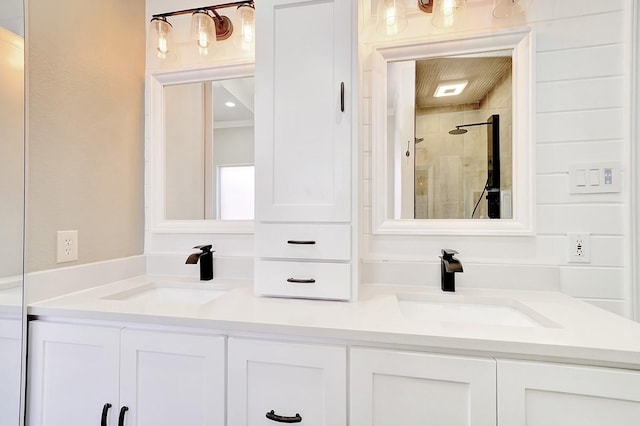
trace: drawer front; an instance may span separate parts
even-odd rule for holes
[[[262,260],[258,258],[255,262],[254,275],[254,286],[256,294],[261,295],[345,300],[351,297],[351,263],[297,262]]]
[[[255,236],[255,248],[257,256],[265,258],[296,259],[331,260],[351,260],[351,230],[349,225],[341,225],[273,224],[256,223]]]
[[[229,385],[228,390],[228,424],[236,426],[276,426],[288,421],[308,426],[345,426],[347,417],[346,402],[346,363],[347,355],[345,347],[310,344],[302,344],[230,338],[228,346],[229,361],[228,368]]]

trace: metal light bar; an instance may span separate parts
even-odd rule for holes
[[[209,11],[217,15],[216,10],[226,8],[248,4],[253,5],[255,0],[241,0],[239,1],[231,2],[217,5],[194,8],[159,14],[152,15],[152,18],[164,18],[186,14],[191,14],[195,12],[204,10]]]

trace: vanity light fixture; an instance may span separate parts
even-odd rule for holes
[[[404,2],[406,0],[378,0],[377,13],[377,29],[379,33],[388,36],[394,36],[401,32],[408,24]]]
[[[231,19],[227,16],[219,14],[218,10],[232,7],[236,7],[240,23],[240,37],[253,43],[254,32],[253,25],[253,18],[254,0],[241,0],[217,5],[207,6],[153,15],[150,23],[149,36],[149,49],[153,50],[156,56],[161,59],[166,59],[173,50],[171,35],[172,25],[168,22],[167,17],[188,14],[192,14],[191,29],[191,37],[195,42],[201,55],[207,55],[210,48],[216,43],[227,39],[233,34],[233,25]]]
[[[466,87],[469,81],[465,80],[463,81],[457,81],[453,82],[439,83],[433,96],[438,97],[455,96],[461,94]]]
[[[225,106],[230,107],[228,108],[232,108],[236,106],[236,104],[235,103],[231,101],[227,101],[226,103],[225,101]]]

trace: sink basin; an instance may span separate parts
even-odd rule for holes
[[[209,283],[164,282],[151,282],[135,288],[119,292],[103,297],[103,299],[118,300],[148,304],[180,304],[201,305],[209,302],[225,294],[228,290],[214,287]]]
[[[557,325],[532,309],[514,299],[453,295],[398,295],[398,305],[401,312],[404,316],[412,320],[434,322],[460,323],[482,325],[529,327],[558,327]]]

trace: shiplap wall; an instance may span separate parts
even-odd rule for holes
[[[614,194],[568,194],[568,170],[571,163],[602,161],[619,161],[628,169],[629,128],[629,98],[632,0],[533,0],[525,16],[511,21],[491,18],[492,1],[468,0],[466,24],[449,31],[431,28],[428,15],[409,11],[409,29],[394,41],[386,39],[375,33],[375,10],[367,0],[361,0],[361,71],[362,121],[361,126],[362,162],[363,278],[364,282],[388,282],[418,285],[439,285],[439,249],[446,247],[457,249],[465,268],[458,281],[461,286],[543,289],[556,287],[569,294],[625,316],[631,316],[630,285],[629,182],[623,169],[623,192]],[[536,106],[533,120],[536,149],[536,235],[529,237],[492,237],[394,236],[373,234],[371,226],[371,178],[374,173],[371,152],[371,48],[378,42],[401,44],[418,40],[433,41],[459,33],[467,35],[488,30],[523,26],[532,28],[535,39],[534,65]],[[591,264],[568,263],[568,232],[591,233]]]
[[[401,44],[410,40],[437,40],[442,36],[528,26],[534,30],[536,54],[534,60],[536,110],[533,122],[536,148],[536,237],[518,237],[380,236],[371,233],[371,177],[373,173],[371,157],[371,45],[382,40],[375,32],[375,0],[359,0],[359,17],[361,54],[360,91],[362,97],[360,134],[362,178],[361,182],[362,260],[362,282],[391,283],[437,286],[439,278],[438,252],[445,246],[458,249],[466,271],[458,277],[459,286],[486,286],[508,288],[557,289],[626,316],[631,314],[629,185],[626,172],[622,194],[570,195],[568,191],[568,165],[573,162],[620,161],[628,167],[630,117],[629,102],[632,0],[533,0],[526,16],[510,20],[495,20],[491,14],[494,0],[468,0],[466,25],[450,30],[431,29],[428,15],[409,10],[409,27],[394,42]],[[251,235],[188,233],[150,233],[147,229],[145,249],[151,273],[198,273],[181,265],[191,246],[210,241],[217,246],[218,276],[252,278],[253,239]],[[582,265],[568,263],[568,232],[591,233],[591,264]],[[197,0],[147,0],[147,15],[198,6]],[[189,27],[175,22],[177,38]],[[223,52],[218,62],[227,64],[233,54]],[[194,64],[182,63],[177,69],[192,69]],[[407,0],[407,7],[415,9],[415,1]]]

